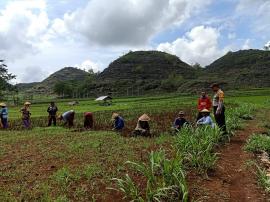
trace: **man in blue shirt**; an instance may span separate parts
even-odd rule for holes
[[[0,103],[1,111],[0,110],[1,121],[3,128],[6,129],[8,128],[8,111],[7,107],[5,103]]]
[[[119,114],[115,113],[114,112],[112,116],[113,124],[113,128],[112,130],[120,132],[124,127],[125,123],[124,125],[124,120]]]
[[[177,131],[181,130],[182,127],[190,123],[185,119],[185,113],[182,111],[180,111],[177,118],[175,119],[174,123],[173,128]]]
[[[198,126],[203,125],[208,125],[212,127],[213,128],[215,127],[214,123],[210,115],[210,111],[206,109],[205,109],[201,111],[201,113],[203,116],[202,118],[197,121],[197,124]]]

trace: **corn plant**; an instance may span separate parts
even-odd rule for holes
[[[217,160],[217,156],[213,149],[218,143],[221,137],[221,131],[217,128],[212,128],[207,126],[205,127],[193,128],[188,126],[181,129],[181,130],[176,137],[176,142],[175,146],[187,165],[195,168],[201,173],[206,173],[208,169],[212,168]]]
[[[171,160],[167,159],[164,151],[160,151],[156,152],[151,152],[148,163],[137,163],[129,161],[125,163],[130,166],[137,172],[143,176],[147,181],[145,190],[139,192],[139,188],[132,179],[128,175],[123,179],[113,179],[117,182],[118,190],[124,193],[125,197],[133,201],[147,201],[151,202],[168,201],[188,201],[188,196],[187,185],[185,180],[185,176],[184,172],[182,168],[182,162],[178,155]]]

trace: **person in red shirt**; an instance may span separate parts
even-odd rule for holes
[[[207,109],[209,111],[211,110],[212,104],[210,97],[205,93],[207,92],[203,92],[202,91],[201,96],[198,100],[198,106],[197,106],[199,113],[198,111],[197,121],[203,117],[202,113],[201,112],[202,110]]]
[[[90,112],[85,112],[84,115],[84,128],[88,130],[92,129],[93,127],[93,122],[94,122],[93,118],[93,114]]]

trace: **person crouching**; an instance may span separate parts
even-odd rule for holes
[[[88,112],[84,113],[84,128],[87,130],[89,130],[93,128],[93,114],[91,112]]]
[[[189,123],[185,118],[185,113],[182,111],[181,110],[178,114],[178,116],[175,120],[174,122],[173,129],[175,132],[179,132],[183,126],[184,127],[186,125],[190,124]]]
[[[215,125],[210,115],[210,111],[206,109],[205,109],[201,111],[201,113],[203,117],[197,121],[197,126],[207,126],[207,125],[212,127],[213,129],[215,126]]]
[[[146,137],[151,136],[149,122],[151,120],[149,116],[146,114],[144,114],[140,117],[139,117],[136,128],[135,129],[133,132],[133,135],[136,136],[144,136]]]
[[[75,111],[74,110],[70,110],[70,111],[65,112],[61,115],[60,115],[59,119],[62,121],[64,121],[64,125],[68,125],[69,128],[74,126]]]
[[[112,130],[117,132],[121,132],[123,129],[125,125],[124,120],[118,113],[113,113],[112,118],[113,123],[113,127]]]

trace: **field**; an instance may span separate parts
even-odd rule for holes
[[[174,137],[169,133],[173,121],[179,110],[186,111],[188,119],[193,123],[196,116],[196,97],[192,96],[174,95],[150,97],[128,98],[115,99],[113,105],[108,107],[100,106],[94,101],[80,100],[78,106],[70,107],[65,100],[57,103],[61,113],[72,108],[76,111],[76,122],[74,128],[68,129],[60,126],[47,128],[47,115],[46,110],[49,103],[33,104],[31,108],[33,130],[22,130],[20,118],[19,107],[10,107],[10,131],[0,131],[0,201],[138,201],[184,201],[193,200],[208,201],[214,196],[210,194],[206,197],[207,190],[211,190],[211,186],[206,183],[211,176],[215,181],[214,171],[218,169],[216,164],[222,164],[222,157],[218,153],[223,148],[229,146],[238,133],[249,134],[243,140],[245,144],[251,132],[265,131],[270,121],[264,117],[269,115],[270,95],[262,91],[259,95],[256,90],[248,92],[232,92],[226,100],[227,112],[227,122],[230,134],[222,137],[220,131],[207,128],[186,128]],[[151,126],[154,138],[133,138],[127,137],[135,127],[138,116],[143,113],[148,113],[152,119]],[[118,112],[125,118],[127,126],[122,136],[110,131],[110,121],[112,112]],[[94,111],[95,127],[93,131],[86,131],[82,129],[83,112]],[[204,186],[208,189],[203,193],[199,193],[196,186]],[[263,200],[267,198],[264,191],[258,188]],[[255,119],[250,122],[244,119]],[[222,200],[228,200],[225,195]],[[251,161],[255,157],[248,157]],[[235,156],[232,160],[238,161]],[[250,197],[256,197],[255,193]],[[238,155],[236,152],[231,155]],[[252,124],[253,128],[248,127]]]

